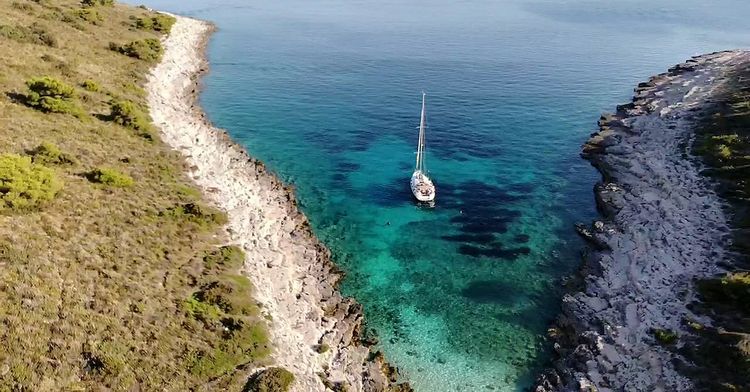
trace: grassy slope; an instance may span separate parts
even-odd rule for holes
[[[54,143],[78,162],[73,165],[49,165],[64,183],[63,191],[40,209],[28,212],[5,212],[0,217],[0,390],[56,391],[61,390],[197,390],[220,387],[240,388],[244,381],[241,369],[246,364],[261,361],[267,352],[263,320],[248,295],[234,300],[248,303],[220,308],[199,294],[200,287],[210,282],[235,283],[218,287],[220,291],[247,294],[249,284],[236,275],[240,262],[206,268],[203,257],[222,243],[221,219],[182,211],[180,204],[199,202],[201,196],[183,174],[186,169],[181,158],[157,139],[149,140],[133,130],[108,121],[110,99],[127,99],[145,108],[144,80],[151,64],[107,49],[110,41],[121,44],[146,38],[159,38],[159,32],[135,28],[134,17],[153,15],[149,11],[120,5],[95,7],[102,20],[95,24],[76,16],[81,4],[71,0],[0,0],[0,47],[0,153],[26,154],[44,141]],[[81,120],[71,115],[40,112],[22,104],[28,78],[48,75],[77,87],[78,101],[86,114]],[[134,178],[134,186],[119,188],[92,183],[84,174],[100,166],[113,168]],[[33,23],[53,39],[7,34],[14,28],[29,32]],[[102,87],[98,92],[85,91],[81,83],[90,79]],[[199,298],[188,301],[197,292]]]
[[[695,310],[713,318],[715,326],[710,328],[693,323],[687,323],[695,331],[698,338],[687,341],[683,352],[697,367],[688,367],[687,371],[692,375],[700,391],[750,391],[750,287],[750,274],[742,272],[750,263],[750,64],[746,64],[731,75],[729,88],[715,97],[716,105],[707,109],[702,120],[696,130],[696,138],[693,145],[694,152],[702,158],[707,167],[704,173],[715,181],[719,195],[726,201],[733,231],[733,271],[723,277],[697,282],[703,302],[694,305]]]

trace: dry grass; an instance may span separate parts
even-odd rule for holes
[[[222,279],[235,279],[232,284],[246,291],[245,282],[236,282],[237,262],[217,263],[213,252],[224,239],[217,214],[202,207],[200,211],[211,218],[165,213],[189,205],[201,205],[200,195],[182,173],[187,170],[180,156],[156,138],[110,121],[110,101],[129,101],[145,109],[144,78],[152,64],[109,50],[110,41],[118,44],[159,37],[160,32],[134,28],[135,18],[150,18],[155,15],[141,8],[96,6],[97,24],[79,18],[80,2],[72,0],[0,0],[0,26],[30,26],[51,36],[56,45],[46,45],[43,40],[0,38],[0,153],[33,154],[43,142],[55,146],[73,162],[65,165],[47,164],[65,184],[61,192],[39,210],[0,214],[0,391],[153,390],[181,391],[214,388],[237,390],[247,379],[240,370],[245,364],[261,361],[268,351],[262,318],[245,302],[225,293],[232,305],[241,308],[241,314],[229,314],[230,306],[198,303],[216,317],[208,321],[198,319],[190,308],[202,287]],[[22,104],[28,79],[46,75],[76,87],[77,102],[86,114],[80,118],[68,114],[44,113]],[[130,187],[112,187],[90,182],[86,174],[104,166],[134,179]],[[204,268],[204,259],[211,261],[211,269]]]

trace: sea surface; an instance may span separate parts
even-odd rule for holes
[[[519,391],[528,386],[550,356],[545,334],[559,309],[564,277],[575,272],[583,245],[573,232],[573,224],[596,218],[592,188],[599,175],[578,156],[580,147],[595,128],[600,113],[629,100],[636,83],[698,53],[750,46],[750,2],[718,0],[546,1],[522,0],[285,0],[263,1],[235,0],[148,0],[149,6],[214,21],[219,29],[208,46],[211,68],[200,100],[209,117],[297,190],[298,197],[316,232],[346,273],[341,289],[364,305],[369,328],[379,336],[379,347],[418,391]],[[427,166],[437,185],[437,200],[433,208],[413,203],[408,184],[414,164],[421,92],[427,92]]]

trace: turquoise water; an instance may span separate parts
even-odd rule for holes
[[[572,232],[572,224],[595,217],[591,188],[599,176],[577,155],[600,113],[628,99],[636,83],[694,54],[749,45],[750,29],[744,20],[750,7],[745,1],[546,1],[422,0],[406,1],[344,0],[200,1],[153,0],[149,5],[214,21],[220,27],[209,47],[211,68],[201,100],[209,116],[284,179],[296,186],[301,205],[322,241],[333,250],[337,262],[347,273],[341,289],[364,305],[369,325],[379,336],[379,346],[418,391],[523,390],[548,357],[543,336],[559,307],[561,278],[575,270],[582,245]],[[434,209],[413,204],[407,183],[412,170],[422,89],[428,93],[428,166],[439,190]]]

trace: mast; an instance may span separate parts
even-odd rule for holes
[[[424,159],[423,155],[424,153],[425,131],[425,98],[426,94],[423,92],[419,131],[418,149],[417,153],[416,170],[424,171]]]

